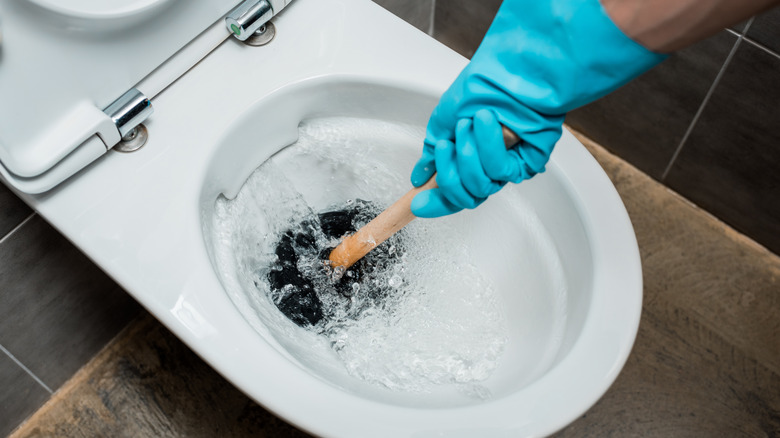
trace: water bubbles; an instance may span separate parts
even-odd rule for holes
[[[344,275],[345,275],[346,269],[342,266],[337,266],[336,268],[330,269],[330,278],[331,282],[335,283],[341,280]],[[350,272],[350,276],[352,276],[351,274]]]
[[[283,293],[282,297],[287,297],[287,296],[291,295],[297,291],[297,289],[294,285],[290,284],[288,284],[283,287],[282,291]]]
[[[251,304],[250,311],[260,315],[263,324],[287,324],[277,332],[290,336],[300,330],[276,308],[283,304],[302,313],[296,323],[323,342],[300,347],[304,349],[327,348],[353,377],[397,391],[426,392],[440,385],[470,386],[465,391],[480,399],[489,397],[489,391],[479,386],[497,368],[508,338],[507,325],[493,284],[472,263],[469,250],[451,224],[443,219],[434,222],[414,221],[400,234],[375,248],[370,272],[327,268],[319,251],[334,247],[346,232],[333,223],[329,233],[322,232],[322,212],[359,210],[352,220],[358,228],[409,189],[408,174],[412,164],[390,168],[391,159],[376,156],[391,147],[370,148],[353,138],[358,132],[370,139],[379,128],[386,137],[402,131],[404,136],[409,128],[380,122],[354,119],[322,119],[301,123],[298,142],[272,158],[253,174],[234,200],[219,200],[217,208],[224,224],[219,237],[225,248],[219,256],[235,264],[235,281],[229,284],[230,293]],[[310,289],[289,284],[274,290],[268,277],[288,275],[291,267],[311,281]],[[280,268],[275,245],[286,235],[291,248],[297,250],[295,264]],[[293,186],[280,169],[320,175],[308,183]],[[320,305],[321,313],[305,313],[308,305]],[[376,207],[369,210],[359,198],[370,200]],[[291,338],[286,342],[303,342],[303,338]],[[305,161],[311,167],[300,167]]]
[[[394,274],[388,281],[388,285],[393,288],[397,288],[401,286],[403,283],[403,279],[400,275],[396,274]]]

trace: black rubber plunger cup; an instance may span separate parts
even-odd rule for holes
[[[291,320],[300,326],[315,325],[322,319],[322,303],[316,294],[312,280],[303,276],[298,268],[299,254],[302,248],[314,247],[313,237],[302,232],[294,233],[288,229],[281,237],[275,249],[277,264],[268,274],[268,280],[272,290],[282,291],[286,290],[290,293],[282,294],[280,300],[276,304],[278,309]]]
[[[324,262],[333,248],[329,247],[317,248],[317,233],[334,241],[356,231],[359,225],[366,223],[381,210],[368,201],[356,200],[345,207],[318,214],[316,219],[304,220],[301,225],[282,234],[275,247],[276,261],[267,274],[267,278],[274,296],[280,297],[275,302],[278,309],[289,319],[298,325],[304,327],[314,326],[330,316],[318,296],[316,288],[320,287],[320,293],[338,294],[343,297],[351,296],[356,283],[360,289],[363,280],[377,268],[377,259],[387,260],[392,259],[386,250],[378,252],[375,257],[367,257],[350,268],[349,274],[339,279],[334,279],[331,272]],[[319,270],[303,272],[300,268],[301,259],[313,257],[321,261]],[[372,293],[376,295],[379,288],[374,287]],[[392,251],[396,251],[401,244],[397,244]]]

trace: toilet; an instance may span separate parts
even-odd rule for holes
[[[368,149],[361,157],[388,166],[401,182],[382,191],[388,198],[400,197],[419,149],[426,121],[438,98],[468,61],[368,0],[183,1],[0,0],[0,175],[5,183],[80,249],[197,354],[250,398],[302,430],[326,437],[401,436],[493,437],[550,435],[580,417],[606,392],[627,360],[637,332],[642,304],[642,275],[636,239],[625,208],[611,182],[582,144],[565,129],[544,174],[507,188],[474,211],[466,211],[441,221],[462,232],[476,269],[495,285],[497,300],[506,319],[507,340],[494,372],[467,391],[446,385],[424,392],[392,390],[351,375],[330,350],[313,348],[310,335],[231,283],[236,274],[220,262],[226,253],[218,238],[218,203],[238,198],[256,172],[294,147],[306,125],[322,123],[351,127],[369,123],[357,141]],[[362,191],[334,183],[339,175],[309,165],[305,156],[292,156],[285,175],[316,209],[339,197],[367,196]],[[398,137],[371,139],[391,134],[370,124],[400,126]],[[438,220],[416,220],[414,226],[434,228]]]

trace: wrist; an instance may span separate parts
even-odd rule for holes
[[[651,51],[662,53],[668,53],[678,50],[718,32],[725,27],[742,21],[778,3],[778,0],[601,0],[602,7],[618,28],[630,38]]]

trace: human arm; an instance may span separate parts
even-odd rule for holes
[[[601,0],[602,6],[612,20],[627,36],[650,50],[665,53],[676,51],[716,33],[725,27],[738,23],[779,4],[780,0]]]
[[[777,1],[761,0],[604,0],[600,3],[596,0],[505,0],[487,34],[472,60],[444,94],[429,120],[422,156],[412,172],[412,185],[420,186],[437,171],[436,181],[440,188],[423,192],[414,199],[411,210],[419,217],[435,217],[453,213],[464,208],[474,208],[509,182],[519,182],[543,171],[553,147],[559,137],[566,112],[595,100],[619,87],[664,59],[663,54],[650,50],[635,40],[641,38],[658,51],[677,47],[689,38],[702,38],[713,30],[708,20],[672,25],[675,13],[690,17],[718,17],[718,27],[729,16],[734,22]],[[504,125],[520,137],[520,144],[507,152],[499,142],[500,125]],[[729,9],[705,7],[705,5],[741,3]],[[668,4],[678,6],[651,14],[646,7],[662,8]]]

